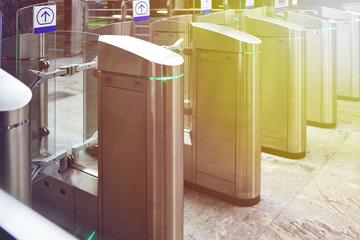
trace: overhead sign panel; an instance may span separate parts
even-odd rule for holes
[[[135,22],[138,21],[145,21],[150,19],[150,7],[149,0],[134,0],[133,3],[133,18]]]
[[[34,34],[56,31],[56,5],[49,5],[47,6],[34,6],[33,9],[33,20]]]
[[[275,11],[283,11],[288,10],[289,6],[289,0],[275,0]]]
[[[246,0],[246,9],[250,9],[254,8],[254,0]]]
[[[202,14],[211,13],[212,4],[212,0],[201,0],[201,12]]]

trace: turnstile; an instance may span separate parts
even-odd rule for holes
[[[341,8],[349,11],[360,12],[360,3],[356,3],[355,2],[351,3],[346,3],[341,6]]]
[[[360,25],[360,13],[345,10],[326,7],[321,7],[321,15],[324,17],[336,20],[337,26],[337,35],[336,39],[337,43],[337,53],[336,51],[337,59],[337,95],[339,99],[355,101],[360,101]]]
[[[235,9],[230,9],[223,11],[215,12],[208,14],[201,15],[197,17],[196,22],[212,23],[214,24],[231,27],[233,28],[237,28],[238,22],[236,17],[236,13]]]
[[[191,123],[189,119],[191,114],[191,83],[189,82],[189,78],[190,56],[184,54],[182,50],[190,47],[190,24],[192,21],[192,14],[186,15],[181,15],[163,19],[155,21],[150,24],[150,41],[158,45],[170,48],[174,51],[178,53],[183,57],[184,61],[184,112],[185,116],[184,121],[184,125],[185,129],[191,129]]]
[[[182,56],[184,60],[184,129],[184,138],[187,143],[190,139],[190,134],[192,127],[191,115],[192,113],[192,84],[190,81],[190,56],[183,53],[185,49],[190,49],[190,24],[192,21],[192,15],[190,14],[188,15],[184,15],[176,16],[159,20],[154,22],[150,24],[150,41],[158,45],[167,46],[171,48]],[[191,152],[190,143],[184,145],[184,158],[187,156],[191,157]],[[184,171],[184,180],[188,179],[191,173],[190,171]],[[189,163],[184,161],[184,165]],[[188,168],[185,165],[184,168]]]
[[[27,205],[31,205],[31,162],[30,139],[30,116],[29,103],[32,97],[31,91],[25,85],[15,78],[0,68],[0,187],[18,200]]]
[[[298,25],[274,18],[249,16],[246,20],[246,28],[248,33],[258,37],[263,41],[261,46],[262,52],[260,64],[261,78],[260,76],[261,94],[261,137],[262,151],[277,155],[296,159],[305,157],[306,153],[306,90],[305,59],[305,29]]]
[[[258,38],[234,29],[209,23],[192,23],[192,62],[193,102],[191,143],[192,157],[184,159],[185,165],[186,186],[202,191],[238,205],[249,206],[260,202],[260,179],[261,163],[259,109],[260,104],[259,87],[259,62],[260,52],[259,47],[261,42]]]
[[[298,24],[306,28],[306,86],[307,92],[306,96],[307,102],[307,124],[320,127],[328,128],[332,128],[336,127],[337,106],[336,97],[336,23],[335,21],[304,13],[291,11],[287,11],[285,14],[285,19],[290,22]]]
[[[30,73],[29,69],[43,70],[42,66],[44,66],[44,46],[43,44],[45,40],[41,34],[34,34],[22,34],[17,37],[11,37],[3,40],[3,46],[2,53],[3,59],[1,67],[29,87],[36,81],[36,77]],[[47,87],[46,83],[33,91],[33,95],[30,107],[31,108],[30,112],[32,121],[31,126],[31,152],[32,158],[39,158],[47,156],[46,150],[47,146],[47,142],[46,138],[50,132],[47,127],[47,114],[46,116],[47,102],[45,100],[47,96]],[[15,45],[18,40],[18,46]],[[14,52],[16,48],[18,52]]]
[[[183,60],[181,56],[169,50],[146,41],[128,36],[103,35],[99,39],[98,51],[99,85],[99,183],[100,234],[103,239],[164,239],[183,239],[183,144],[184,140],[183,125]]]

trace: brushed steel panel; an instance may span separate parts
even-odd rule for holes
[[[337,95],[344,96],[351,96],[351,64],[349,64],[351,53],[351,47],[350,30],[349,21],[338,21],[337,24],[338,28],[337,33],[337,86]]]
[[[102,80],[102,84],[105,86],[120,88],[125,89],[142,92],[146,93],[146,80],[144,79],[131,77],[127,76],[124,76],[117,74],[104,73],[103,71],[102,76],[103,76]],[[121,78],[121,80],[118,79]]]
[[[197,167],[198,171],[226,180],[234,182],[235,178],[235,106],[236,102],[235,97],[236,85],[235,85],[237,65],[227,63],[207,61],[197,61]],[[232,54],[227,55],[232,56]]]
[[[192,182],[193,181],[192,176],[192,145],[184,144],[184,180]]]
[[[103,157],[107,160],[102,162],[103,176],[103,182],[102,182],[104,230],[128,239],[146,239],[146,160],[145,135],[146,131],[145,110],[145,94],[143,93],[120,89],[102,86],[102,111],[103,117],[102,121],[103,135]]]
[[[256,52],[256,54],[242,54],[239,58],[239,65],[236,92],[236,186],[235,184],[236,197],[240,199],[252,199],[258,197],[260,194],[261,183],[260,179],[261,175],[261,157],[260,126],[260,62],[259,45],[248,44],[244,44],[244,48],[246,52]]]
[[[288,142],[287,140],[277,139],[275,138],[262,135],[261,138],[261,145],[266,147],[273,148],[274,148],[275,145],[277,150],[288,152]]]
[[[183,110],[184,105],[183,92],[183,78],[179,78],[168,81],[148,81],[147,84],[147,172],[147,240],[170,240],[183,239],[183,188],[184,174],[183,170],[184,166],[183,158],[184,148],[184,133]]]
[[[306,70],[306,78],[310,80],[307,85],[307,119],[312,121],[321,122],[322,104],[322,69],[322,65],[321,45],[322,47],[321,31],[316,34],[311,30],[308,30],[307,33],[306,45],[307,49]],[[319,53],[317,54],[311,54],[313,53]]]
[[[196,179],[196,183],[200,185],[201,186],[217,191],[231,196],[235,196],[235,184],[234,182],[230,182],[222,179],[217,178],[213,176],[199,172],[197,172]]]
[[[260,85],[261,89],[261,124],[262,136],[272,137],[277,139],[288,140],[288,71],[287,73],[288,65],[288,50],[287,46],[281,46],[271,45],[264,42],[262,46],[263,53],[261,57],[261,81]],[[276,146],[268,146],[266,147],[277,148]],[[273,57],[276,56],[276,61]]]

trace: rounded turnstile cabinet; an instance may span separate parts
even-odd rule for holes
[[[116,36],[104,35],[99,38],[98,50],[99,88],[99,199],[99,227],[102,239],[127,239],[168,240],[183,239],[183,143],[184,139],[183,124],[183,59],[180,55],[152,43],[128,36]]]
[[[238,205],[249,206],[260,202],[260,175],[261,165],[259,110],[260,102],[259,89],[259,77],[260,39],[250,35],[234,29],[210,23],[192,23],[192,67],[193,99],[191,140],[185,141],[185,149],[190,148],[191,155],[184,157],[185,165],[185,182],[188,186]]]
[[[288,11],[284,13],[287,21],[303,26],[306,30],[306,81],[307,117],[307,124],[319,127],[328,128],[332,128],[336,127],[337,110],[336,93],[336,33],[337,27],[335,21],[313,15],[303,12]]]
[[[336,39],[337,44],[336,48],[337,66],[336,64],[337,80],[337,97],[343,100],[360,101],[360,25],[360,12],[356,12],[328,7],[321,7],[321,16],[335,20],[337,24]]]
[[[29,205],[31,201],[31,163],[30,140],[30,130],[29,107],[29,103],[32,97],[32,93],[30,89],[18,80],[0,68],[0,187],[17,199],[25,204]]]
[[[258,37],[263,41],[261,46],[262,52],[260,66],[261,75],[260,79],[261,91],[261,137],[262,151],[273,154],[289,158],[297,159],[305,157],[306,153],[306,90],[305,45],[305,28],[298,25],[274,18],[266,17],[247,16],[246,21],[246,32]]]

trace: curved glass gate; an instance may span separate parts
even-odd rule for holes
[[[45,7],[58,4],[53,2],[29,6],[18,10],[16,18],[16,35],[15,39],[16,45],[15,66],[16,76],[33,90],[33,99],[31,105],[32,126],[31,131],[33,162],[45,164],[43,161],[66,159],[66,156],[70,155],[75,164],[85,165],[90,168],[93,175],[97,175],[97,163],[92,156],[92,151],[88,150],[95,145],[95,140],[85,148],[83,144],[86,139],[96,135],[97,127],[97,117],[95,113],[97,108],[96,87],[96,77],[92,74],[93,69],[97,64],[96,60],[97,52],[97,34],[60,30],[38,34],[34,34],[33,17],[34,7]],[[85,62],[93,66],[83,66]],[[95,110],[88,113],[86,109]]]

